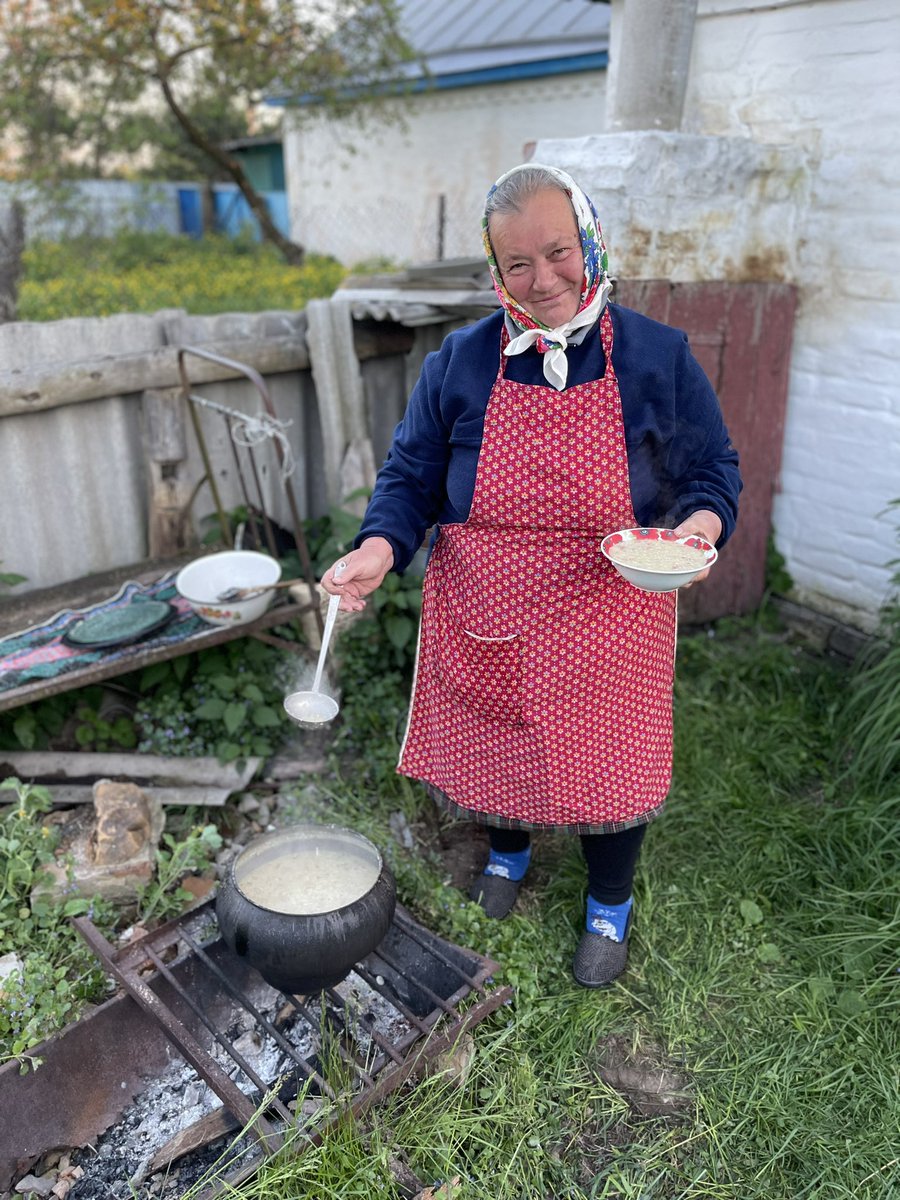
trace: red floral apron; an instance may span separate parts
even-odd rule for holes
[[[606,309],[599,324],[607,368],[602,379],[563,391],[506,380],[504,354],[488,403],[471,510],[466,523],[442,526],[426,571],[416,673],[409,721],[398,770],[430,785],[456,809],[482,822],[528,826],[569,826],[585,831],[611,831],[649,820],[662,805],[670,784],[676,595],[644,593],[624,581],[600,553],[600,541],[608,532],[636,525],[631,499],[620,395],[612,363],[613,324]]]

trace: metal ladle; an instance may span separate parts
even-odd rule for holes
[[[321,691],[320,687],[326,655],[341,599],[341,595],[331,595],[328,606],[317,667],[311,690],[291,693],[283,700],[283,707],[292,721],[299,726],[305,728],[314,728],[330,721],[338,714],[339,706],[334,699]]]

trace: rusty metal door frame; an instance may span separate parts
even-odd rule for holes
[[[244,470],[234,436],[235,423],[247,420],[247,414],[213,402],[192,391],[186,361],[186,357],[193,356],[224,367],[252,383],[260,398],[266,415],[275,426],[280,424],[265,381],[258,371],[248,365],[199,347],[185,345],[178,348],[177,357],[182,394],[189,413],[205,472],[195,491],[207,481],[212,494],[221,533],[226,545],[233,546],[233,536],[215,479],[208,448],[197,410],[201,407],[220,412],[227,429],[237,477],[250,520],[255,526],[254,509],[259,513],[266,544],[272,557],[278,557],[270,516],[267,512],[254,445],[244,442],[248,471]],[[321,636],[323,629],[323,620],[316,580],[282,441],[277,436],[273,438],[281,482],[291,516],[294,538],[304,578],[309,590],[310,602],[305,610],[313,612]],[[255,502],[251,497],[247,478],[249,472],[257,496]]]

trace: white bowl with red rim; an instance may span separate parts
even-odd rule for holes
[[[640,527],[617,531],[604,537],[600,546],[602,554],[610,561],[617,572],[630,583],[641,590],[653,592],[669,592],[684,586],[716,562],[718,553],[714,546],[701,536],[692,534],[678,536],[670,529],[659,527]],[[658,560],[660,565],[645,563],[635,565],[618,561],[614,555],[615,547],[630,546],[647,547],[642,553],[648,558]],[[665,564],[667,549],[671,547],[685,547],[698,552],[696,566],[680,567]],[[668,554],[669,558],[680,557],[677,552]]]

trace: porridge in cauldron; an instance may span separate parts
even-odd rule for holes
[[[377,859],[351,852],[343,847],[311,844],[306,848],[295,847],[291,854],[255,865],[250,870],[241,873],[238,881],[241,892],[257,905],[274,911],[296,915],[305,915],[328,912],[355,902],[374,885],[379,876],[380,866]]]

